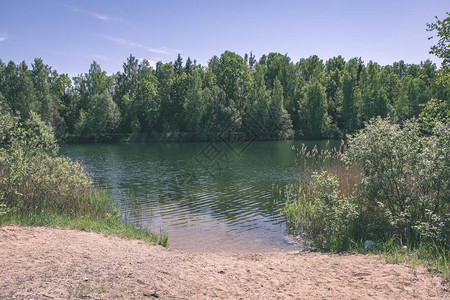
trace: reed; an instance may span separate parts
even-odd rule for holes
[[[293,147],[292,149],[296,152],[295,164],[298,169],[298,184],[305,190],[308,188],[312,174],[325,172],[337,178],[339,183],[338,189],[342,195],[346,197],[352,194],[356,186],[360,181],[362,177],[362,170],[356,163],[351,165],[346,164],[342,159],[347,148],[344,140],[341,140],[338,147],[330,147],[330,143],[329,139],[326,143],[324,148],[319,150],[317,145],[310,149],[304,144],[298,148]]]

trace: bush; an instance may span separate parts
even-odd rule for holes
[[[316,146],[312,151],[308,151],[305,146],[297,150],[297,161],[302,160],[302,173],[297,184],[288,189],[284,208],[288,229],[298,232],[313,241],[316,247],[327,250],[345,250],[367,239],[379,241],[387,241],[395,237],[413,246],[431,242],[448,249],[450,236],[450,196],[448,187],[450,164],[450,125],[435,121],[431,135],[423,135],[418,121],[410,120],[401,125],[392,123],[389,119],[376,118],[367,123],[365,128],[348,138],[348,150],[342,143],[340,149],[318,151]]]
[[[423,238],[429,238],[444,243],[448,248],[449,238],[449,202],[450,196],[448,187],[450,163],[449,149],[450,137],[450,129],[448,125],[437,123],[431,136],[425,136],[421,135],[419,123],[415,120],[409,120],[402,125],[392,124],[389,119],[378,118],[367,123],[365,128],[349,138],[348,143],[349,147],[343,158],[349,164],[357,163],[363,169],[363,178],[359,186],[358,202],[363,211],[362,225],[368,230],[366,234],[381,237],[387,232],[391,235],[397,235],[406,240],[417,242]]]
[[[36,114],[31,113],[29,119],[22,124],[19,118],[10,114],[7,110],[3,110],[0,120],[0,199],[2,206],[23,213],[55,213],[70,216],[81,216],[85,215],[98,216],[103,216],[109,207],[107,197],[94,188],[92,179],[79,162],[71,162],[70,158],[57,157],[58,148],[51,129],[42,122]]]

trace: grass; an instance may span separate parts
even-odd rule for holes
[[[375,246],[371,249],[368,250],[364,248],[364,239],[357,243],[354,243],[352,247],[347,250],[351,253],[370,254],[379,256],[385,263],[394,264],[406,263],[414,269],[421,267],[428,272],[432,274],[438,274],[442,275],[443,283],[450,283],[450,274],[449,261],[450,257],[449,252],[444,246],[434,241],[423,241],[417,245],[413,245],[408,241],[404,241],[400,238],[392,237],[385,241],[375,241]]]
[[[166,233],[155,234],[145,229],[138,229],[129,224],[122,223],[118,215],[107,214],[105,218],[102,218],[90,216],[72,217],[54,213],[24,213],[18,212],[13,209],[0,216],[0,226],[9,225],[34,226],[43,226],[59,228],[66,228],[101,233],[107,236],[112,235],[127,239],[138,239],[150,244],[158,244],[166,247],[169,241]]]
[[[376,241],[374,247],[368,250],[364,248],[364,239],[354,244],[344,252],[348,253],[359,254],[367,255],[367,254],[376,256],[387,264],[407,264],[414,270],[421,267],[424,271],[442,276],[442,284],[450,284],[449,254],[448,250],[445,250],[445,247],[433,241],[423,242],[419,245],[413,246],[408,242],[403,242],[400,238],[392,237],[386,241]],[[314,249],[326,253],[330,252],[322,249]]]
[[[386,263],[406,263],[415,268],[422,265],[428,272],[435,274],[442,274],[444,282],[450,282],[449,254],[448,250],[446,250],[444,246],[434,241],[421,242],[419,245],[413,246],[408,242],[404,243],[399,239],[395,238],[392,238],[384,243],[383,247],[376,247],[373,252],[374,254],[378,254],[384,259]]]

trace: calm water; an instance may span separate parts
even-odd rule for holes
[[[301,146],[301,141],[270,141],[247,144],[203,143],[176,143],[172,144],[156,143],[145,144],[65,145],[61,147],[62,154],[83,162],[94,175],[96,182],[105,189],[113,193],[120,203],[120,208],[125,221],[157,232],[161,230],[169,234],[171,248],[205,252],[256,252],[291,251],[300,246],[290,244],[280,212],[281,208],[274,204],[272,191],[275,186],[282,186],[295,180],[297,170],[294,163],[295,153],[291,146]],[[311,147],[316,143],[303,142]]]

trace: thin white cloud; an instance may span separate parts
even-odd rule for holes
[[[182,51],[180,51],[180,50],[168,48],[167,47],[153,48],[149,47],[145,47],[146,50],[150,52],[161,54],[172,54],[170,55],[176,54]]]
[[[174,55],[178,53],[181,53],[182,51],[178,49],[174,49],[166,47],[162,47],[156,48],[146,46],[142,44],[126,40],[121,38],[110,36],[106,36],[106,39],[121,45],[143,49],[149,52],[154,53],[166,55]]]
[[[80,9],[72,6],[66,5],[63,6],[75,12],[83,14],[91,17],[104,22],[115,22],[123,24],[134,29],[138,29],[138,27],[132,23],[119,17],[114,16],[110,16],[91,11]]]
[[[7,36],[5,35],[0,35],[0,42],[2,42],[6,40],[7,40]]]
[[[121,38],[110,36],[106,36],[106,39],[116,43],[119,44],[127,46],[135,47],[146,48],[143,45],[129,41],[126,40]]]
[[[102,14],[90,11],[84,10],[69,6],[66,7],[70,9],[75,12],[76,12],[92,17],[101,21],[108,22],[113,20],[113,18],[109,16]]]
[[[80,52],[64,52],[49,50],[48,52],[52,54],[71,57],[82,59],[97,60],[101,61],[110,60],[110,57],[103,55],[99,54],[95,54]]]

